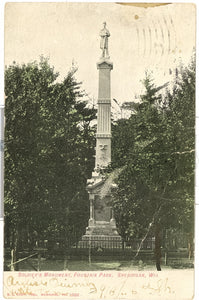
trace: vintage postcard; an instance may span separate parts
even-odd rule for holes
[[[5,59],[4,82],[5,107],[1,111],[1,196],[4,200],[4,258],[3,295],[5,299],[141,299],[173,299],[186,300],[194,298],[194,272],[195,246],[194,227],[195,133],[196,41],[196,6],[192,3],[140,3],[30,2],[8,2],[5,6]]]

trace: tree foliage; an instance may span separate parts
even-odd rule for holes
[[[181,70],[171,90],[167,89],[167,84],[156,88],[150,74],[147,73],[143,83],[145,88],[145,92],[141,97],[140,102],[133,106],[134,112],[128,120],[120,120],[114,124],[113,128],[112,151],[112,169],[123,167],[117,180],[118,188],[113,198],[113,206],[120,233],[126,241],[131,237],[143,237],[150,227],[151,233],[155,234],[158,225],[159,230],[171,228],[179,228],[187,232],[193,231],[194,175],[194,116],[195,94],[195,65],[194,61],[187,67],[181,67]],[[166,93],[161,92],[166,89]]]
[[[69,242],[75,236],[80,237],[87,221],[88,209],[88,199],[85,190],[86,180],[91,174],[94,163],[94,130],[89,124],[95,117],[95,110],[87,107],[87,102],[83,99],[84,95],[81,90],[81,84],[74,79],[75,69],[70,70],[63,82],[57,82],[58,75],[45,59],[41,58],[39,63],[35,62],[21,65],[15,63],[7,68],[5,72],[5,88],[6,100],[5,115],[6,119],[5,134],[5,220],[7,232],[11,239],[11,233],[17,230],[19,235],[19,240],[22,240],[21,233],[25,228],[31,241],[36,231],[38,238],[60,237]]]

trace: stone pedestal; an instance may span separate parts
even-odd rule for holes
[[[104,187],[105,182],[98,173],[97,176],[93,178],[95,182],[91,182],[88,186],[89,197],[90,203],[90,218],[88,223],[88,227],[86,229],[86,234],[82,237],[82,241],[79,242],[79,247],[87,248],[90,246],[93,248],[122,248],[122,242],[117,230],[112,208],[111,209],[110,203],[111,201],[110,196],[111,198],[110,192],[106,194],[103,193]]]
[[[118,233],[111,205],[110,196],[110,188],[107,194],[104,188],[105,182],[99,172],[100,169],[106,168],[111,161],[111,100],[110,77],[110,72],[113,68],[112,62],[106,58],[102,58],[97,64],[97,68],[99,72],[98,107],[97,121],[96,150],[95,169],[90,180],[88,180],[88,185],[87,189],[89,194],[90,208],[90,218],[86,230],[86,234],[84,235],[79,243],[79,247],[84,248],[92,247],[93,248],[122,248],[122,243],[121,238]]]

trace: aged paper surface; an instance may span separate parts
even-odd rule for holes
[[[128,5],[108,3],[7,3],[5,9],[5,65],[9,66],[14,60],[18,63],[27,63],[31,61],[38,60],[40,55],[49,56],[51,64],[55,66],[56,71],[60,72],[60,76],[65,77],[65,70],[69,69],[73,61],[79,68],[77,75],[78,80],[83,80],[83,86],[91,98],[97,99],[98,77],[96,70],[96,63],[100,55],[99,44],[99,31],[103,22],[106,21],[111,34],[109,52],[114,64],[114,70],[112,74],[112,97],[117,99],[120,103],[131,100],[134,95],[140,93],[142,89],[140,81],[146,69],[150,69],[154,72],[157,84],[161,84],[170,79],[171,73],[180,59],[185,63],[189,62],[195,43],[195,5],[186,3],[182,4],[158,5],[147,7],[134,4]],[[192,299],[194,294],[194,269],[169,270],[163,266],[161,273],[153,270],[103,271],[61,271],[53,272],[49,271],[35,272],[24,271],[18,272],[4,271],[4,297],[10,299],[34,298],[38,299],[42,298],[91,299]]]
[[[37,273],[31,272],[5,272],[4,277],[4,296],[7,298],[36,298],[34,297],[42,298],[44,297],[54,299],[58,297],[66,299],[140,299],[183,299],[192,299],[193,295],[193,270],[186,270],[185,272],[181,270],[177,270],[175,271],[152,272],[146,271],[135,271],[121,272],[117,271],[87,272],[41,272]]]

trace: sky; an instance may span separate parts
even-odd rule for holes
[[[120,104],[127,101],[134,101],[136,97],[143,90],[141,81],[144,77],[146,70],[151,70],[156,84],[160,84],[172,80],[175,66],[181,61],[185,64],[189,63],[195,43],[195,4],[179,3],[145,8],[137,6],[112,3],[29,3],[7,3],[5,7],[5,65],[10,65],[14,61],[20,64],[36,60],[39,61],[41,54],[49,58],[49,63],[60,73],[59,81],[65,77],[74,63],[78,68],[76,75],[77,80],[83,82],[83,87],[91,100],[96,104],[98,92],[98,73],[96,64],[101,56],[99,31],[102,29],[104,20],[110,33],[109,46],[110,59],[113,63],[113,69],[111,75],[111,94]]]

